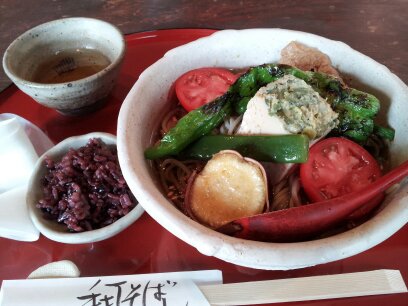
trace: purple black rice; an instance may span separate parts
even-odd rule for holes
[[[71,232],[78,232],[87,231],[107,226],[128,213],[137,204],[123,177],[118,161],[116,147],[110,147],[97,138],[91,138],[86,145],[76,150],[71,148],[58,163],[46,156],[45,162],[47,172],[41,182],[43,189],[43,198],[35,205],[44,212],[46,218],[55,220],[66,225]]]

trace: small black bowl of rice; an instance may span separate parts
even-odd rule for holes
[[[132,224],[141,216],[144,211],[132,194],[124,179],[118,162],[115,136],[107,133],[92,133],[84,135],[71,137],[64,140],[43,154],[37,162],[30,179],[26,199],[31,220],[41,233],[49,239],[60,242],[74,244],[95,242],[112,237]]]

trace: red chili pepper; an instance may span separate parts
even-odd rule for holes
[[[308,239],[332,228],[342,222],[345,218],[365,204],[365,203],[401,180],[408,175],[408,161],[405,162],[367,186],[365,190],[353,192],[346,195],[324,201],[292,208],[257,215],[250,217],[242,218],[231,222],[218,229],[221,232],[235,237],[257,241],[284,242],[298,241]]]

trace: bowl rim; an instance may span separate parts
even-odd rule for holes
[[[2,61],[3,68],[8,77],[14,82],[33,88],[42,89],[66,88],[69,83],[74,89],[74,85],[91,83],[97,79],[104,76],[117,67],[120,66],[124,58],[126,49],[126,42],[124,36],[118,27],[106,21],[100,19],[87,17],[67,17],[46,22],[38,25],[26,31],[13,40],[4,53]],[[23,78],[16,74],[10,66],[9,62],[12,55],[12,51],[24,38],[29,37],[31,32],[34,32],[46,27],[66,22],[74,23],[79,21],[96,22],[112,29],[119,39],[120,43],[119,55],[106,67],[98,72],[87,77],[72,81],[57,83],[42,83],[30,81]]]
[[[144,211],[143,207],[139,203],[125,216],[119,219],[113,223],[104,227],[97,229],[78,233],[62,232],[57,231],[47,226],[47,224],[43,222],[41,211],[35,207],[35,201],[33,201],[35,187],[38,183],[38,173],[44,166],[44,161],[46,156],[60,156],[66,153],[72,143],[78,141],[82,142],[81,146],[85,145],[90,138],[99,138],[103,141],[110,142],[110,144],[116,144],[116,136],[110,133],[98,132],[93,132],[87,134],[69,137],[63,140],[42,154],[36,162],[28,183],[28,188],[26,196],[26,203],[30,219],[41,234],[54,241],[70,244],[77,244],[95,242],[107,239],[121,232],[140,218]],[[65,227],[61,224],[61,228]]]
[[[394,220],[396,207],[402,207],[404,198],[398,199],[398,195],[396,195],[399,205],[388,206],[380,213],[358,227],[330,237],[302,242],[286,243],[274,243],[245,240],[224,235],[208,228],[192,220],[180,212],[169,202],[155,185],[151,178],[143,172],[147,162],[145,159],[143,166],[138,159],[134,165],[127,165],[131,158],[135,158],[134,153],[127,145],[129,137],[134,137],[127,128],[128,121],[132,119],[133,99],[142,89],[142,84],[151,77],[151,72],[164,63],[170,61],[172,57],[179,55],[180,51],[195,46],[203,46],[205,42],[212,42],[217,39],[227,38],[228,35],[237,35],[241,33],[251,34],[252,31],[267,31],[269,36],[277,33],[288,35],[294,34],[321,40],[352,53],[356,56],[364,59],[375,65],[377,69],[391,78],[408,97],[408,87],[394,74],[386,67],[342,42],[336,41],[314,34],[298,31],[273,28],[265,29],[225,30],[216,32],[210,36],[199,39],[168,51],[164,56],[149,67],[141,74],[123,102],[119,115],[117,132],[118,138],[118,154],[123,173],[131,189],[149,214],[165,228],[179,238],[192,246],[205,255],[214,256],[228,262],[252,268],[271,270],[284,270],[301,268],[334,261],[346,258],[371,248],[389,237],[408,222],[408,211],[397,220]],[[361,239],[362,235],[373,232],[379,225],[387,225],[385,232],[370,239]],[[335,245],[342,251],[337,254],[326,254],[325,250]],[[263,255],[255,260],[248,260],[248,257],[257,256],[260,251]],[[316,259],[316,250],[322,251],[320,257]],[[207,243],[203,245],[201,238],[206,239]],[[242,252],[248,252],[248,256],[242,256]],[[298,258],[301,253],[303,258]]]

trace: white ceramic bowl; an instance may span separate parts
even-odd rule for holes
[[[64,114],[72,115],[86,113],[101,106],[104,98],[108,95],[115,83],[124,55],[126,47],[124,37],[118,28],[104,21],[90,18],[68,18],[51,21],[32,28],[13,41],[4,53],[3,66],[7,75],[20,89],[42,105],[55,109]],[[106,56],[110,62],[108,66],[94,74],[77,80],[51,84],[38,82],[34,76],[38,73],[39,65],[59,52],[69,50],[83,50],[81,49],[96,50]],[[76,61],[83,64],[95,61],[94,57],[88,55]],[[64,71],[66,66],[60,66],[54,70]]]
[[[45,175],[46,169],[44,162],[46,155],[56,161],[66,154],[70,148],[78,149],[83,146],[92,138],[99,138],[108,145],[116,145],[116,136],[105,133],[92,133],[83,135],[71,137],[64,140],[53,147],[42,155],[38,160],[31,175],[28,185],[28,190],[26,200],[30,217],[36,228],[45,236],[52,240],[64,243],[74,244],[95,242],[109,238],[120,232],[132,224],[141,216],[144,211],[141,205],[137,204],[129,213],[108,226],[99,229],[77,233],[72,233],[67,231],[67,227],[52,220],[45,219],[41,210],[35,207],[38,200],[42,198],[41,178]]]
[[[354,87],[373,93],[382,100],[381,117],[396,129],[396,137],[391,146],[392,165],[396,166],[408,158],[408,102],[408,88],[401,80],[382,65],[342,43],[307,33],[278,29],[250,29],[246,30],[225,30],[169,51],[165,56],[143,72],[123,103],[118,120],[118,154],[123,173],[132,191],[149,214],[168,230],[203,253],[235,264],[254,268],[276,270],[293,269],[330,262],[351,256],[368,249],[385,240],[408,222],[408,184],[401,184],[400,188],[388,196],[384,203],[384,209],[374,217],[360,226],[346,232],[323,239],[296,243],[272,243],[249,241],[230,237],[211,230],[188,218],[175,208],[164,196],[158,187],[148,163],[144,158],[144,149],[149,146],[153,130],[157,128],[161,111],[166,107],[169,89],[178,76],[191,69],[206,66],[237,68],[279,61],[281,49],[291,41],[295,40],[319,49],[330,56],[333,63],[345,75],[352,78]]]

